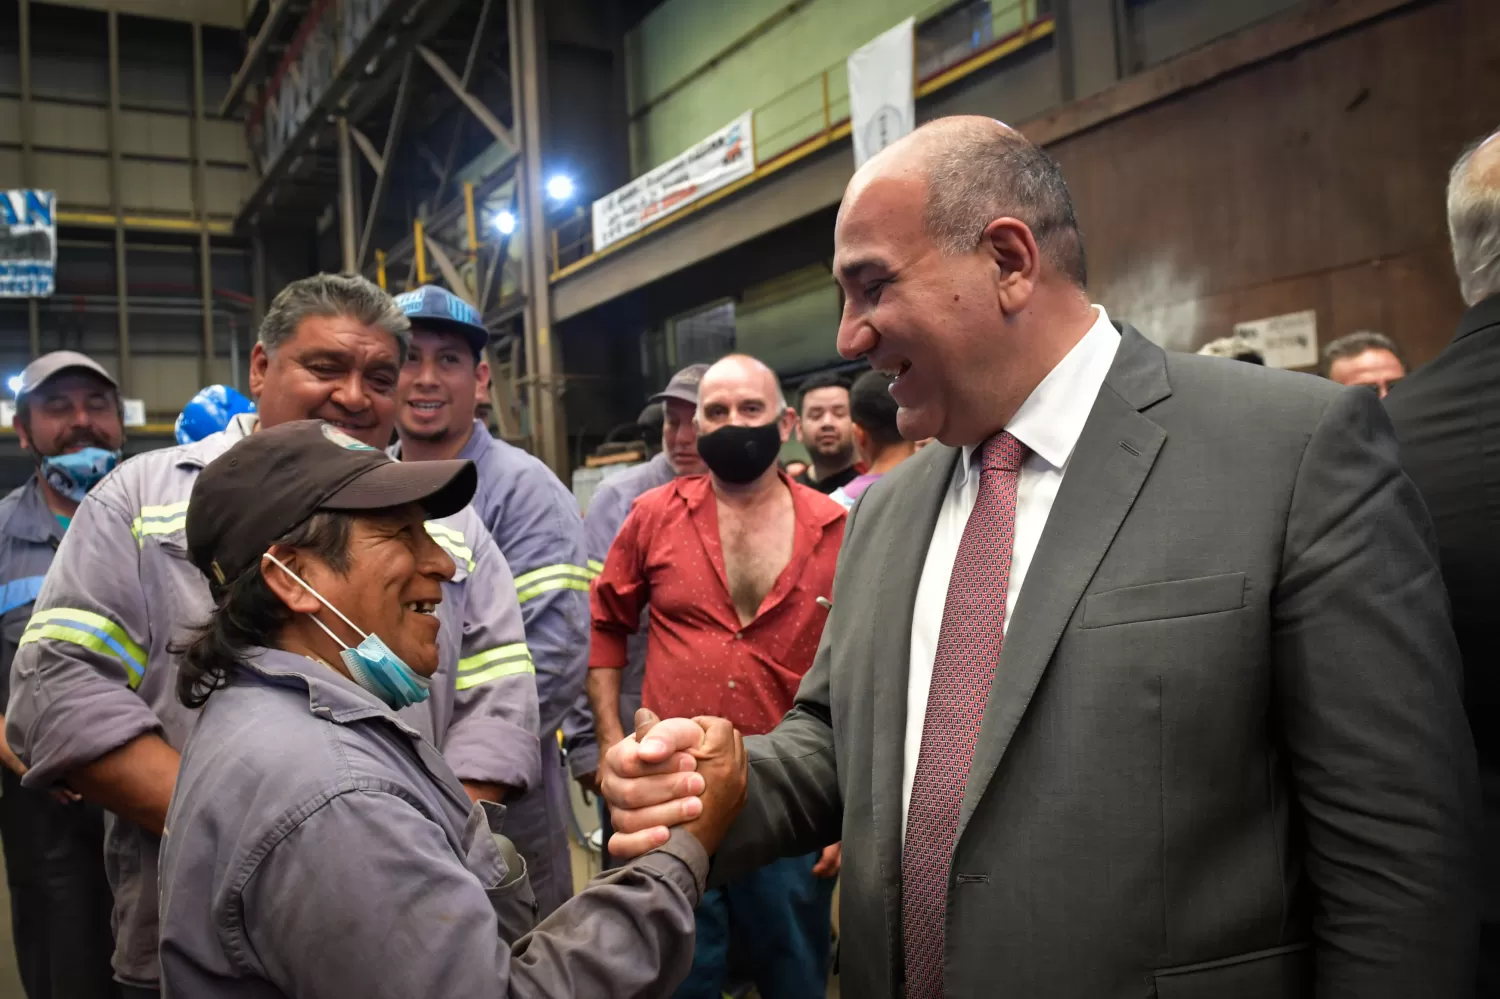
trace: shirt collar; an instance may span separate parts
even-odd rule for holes
[[[783,472],[777,472],[791,492],[795,519],[799,522],[820,530],[844,516],[844,509],[835,502],[818,502],[811,497],[823,500],[828,499],[814,489],[796,483]],[[673,487],[683,499],[690,510],[695,510],[714,498],[711,474],[692,476],[678,476],[673,479]]]
[[[278,649],[265,648],[252,651],[242,662],[245,669],[276,685],[304,687],[307,691],[310,712],[340,724],[346,724],[370,718],[379,718],[389,722],[413,737],[420,737],[418,733],[404,722],[389,708],[371,694],[331,667],[301,655]]]
[[[463,448],[456,457],[478,462],[493,439],[490,435],[487,427],[475,418],[471,434]]]
[[[1096,320],[1084,336],[1035,388],[1004,428],[1055,470],[1064,468],[1080,436],[1114,359],[1120,340],[1120,334],[1111,323],[1103,306],[1095,305]],[[977,445],[962,448],[962,461],[956,473],[960,484],[966,486],[973,473],[972,459]]]

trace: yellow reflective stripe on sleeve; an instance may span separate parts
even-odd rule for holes
[[[569,589],[587,592],[593,576],[587,568],[569,564],[557,564],[540,568],[523,574],[515,579],[519,603],[524,603],[544,593],[560,589]]]
[[[182,501],[177,503],[142,507],[132,524],[132,532],[139,543],[143,543],[144,538],[149,535],[168,534],[185,528],[187,511],[189,506],[189,501]]]
[[[461,660],[458,665],[456,684],[456,690],[465,690],[505,676],[536,673],[529,650],[524,643],[513,643],[494,648]]]
[[[470,572],[475,568],[472,549],[468,546],[462,533],[432,521],[426,521],[425,526],[430,537],[459,563],[465,565]]]
[[[147,659],[145,651],[125,633],[121,627],[101,615],[86,611],[68,608],[54,608],[36,613],[28,623],[18,646],[22,646],[44,639],[66,641],[118,659],[129,673],[129,686],[136,688],[142,679]]]
[[[592,576],[596,577],[601,574],[604,568],[604,562],[593,559],[589,559],[587,563],[587,567]]]

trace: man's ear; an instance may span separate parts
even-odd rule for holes
[[[12,427],[17,436],[20,446],[24,450],[30,450],[31,446],[29,438],[29,434],[24,420],[18,411],[14,416],[12,422]]]
[[[1042,256],[1031,229],[1022,221],[1008,216],[993,220],[986,228],[981,237],[981,248],[996,266],[996,289],[999,307],[1007,315],[1015,315],[1025,308],[1041,276]]]
[[[788,406],[783,412],[779,422],[780,438],[783,444],[795,437],[800,440],[800,434],[799,419],[796,411]]]
[[[314,614],[322,605],[307,587],[298,582],[291,574],[306,578],[304,567],[296,549],[275,544],[268,553],[276,558],[281,564],[269,558],[263,558],[260,564],[260,571],[267,586],[292,612]]]
[[[853,435],[858,457],[864,463],[869,464],[873,462],[875,457],[872,452],[870,436],[859,424],[852,424]]]
[[[489,393],[490,389],[491,370],[487,360],[481,358],[476,367],[477,380],[475,392],[475,405],[481,405],[490,401]]]
[[[262,343],[257,342],[253,347],[249,363],[248,383],[252,399],[259,400],[264,387],[269,361],[269,357]]]

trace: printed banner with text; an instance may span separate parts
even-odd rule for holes
[[[856,169],[891,143],[913,131],[915,124],[914,88],[914,18],[907,19],[848,56],[847,65],[852,137]]]
[[[593,203],[592,210],[594,248],[596,252],[661,218],[754,171],[755,163],[752,145],[752,112],[745,112],[739,118],[685,152]]]
[[[0,191],[0,297],[43,297],[53,295],[56,251],[55,193],[51,191],[15,189]]]

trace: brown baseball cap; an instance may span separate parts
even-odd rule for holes
[[[49,379],[65,371],[74,370],[86,371],[100,378],[117,391],[119,383],[99,363],[86,355],[75,351],[60,350],[44,354],[33,361],[22,371],[20,385],[15,394],[18,400],[39,387]]]
[[[193,485],[186,521],[186,539],[192,560],[208,578],[215,592],[255,564],[272,545],[318,511],[360,512],[389,509],[417,502],[435,519],[457,513],[472,500],[478,476],[471,460],[401,462],[320,420],[301,420],[261,430],[239,442],[204,468]]]
[[[665,388],[649,398],[648,402],[655,403],[673,399],[696,405],[699,383],[711,365],[704,363],[688,365],[674,374]]]

